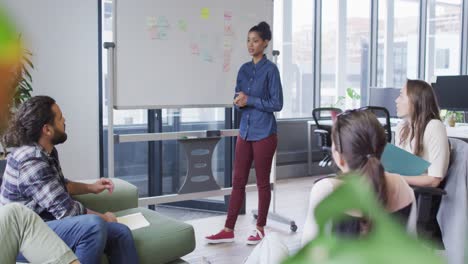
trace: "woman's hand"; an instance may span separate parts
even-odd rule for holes
[[[234,100],[234,104],[239,107],[245,107],[247,104],[248,96],[243,92],[239,92],[237,97]]]

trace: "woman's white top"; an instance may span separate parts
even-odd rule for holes
[[[420,157],[431,163],[427,171],[427,175],[435,177],[444,178],[446,175],[448,169],[450,156],[449,142],[445,125],[440,120],[434,119],[427,124],[424,132],[423,141],[423,151]],[[410,143],[408,139],[402,144],[400,144],[401,132],[404,121],[401,121],[397,126],[395,134],[395,145],[409,152],[415,154],[414,150],[415,138]]]

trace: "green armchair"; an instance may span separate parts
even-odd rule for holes
[[[150,224],[150,226],[138,229],[132,231],[136,246],[139,258],[141,264],[158,263],[186,263],[179,258],[191,252],[195,249],[195,241],[194,230],[192,226],[177,220],[169,218],[149,209],[138,207],[138,190],[135,186],[125,181],[118,179],[113,179],[115,187],[113,194],[111,195],[106,192],[96,195],[94,194],[80,195],[73,197],[77,200],[81,202],[88,208],[98,212],[104,213],[108,211],[114,212],[116,216],[121,216],[141,212]],[[104,257],[102,263],[108,263]]]

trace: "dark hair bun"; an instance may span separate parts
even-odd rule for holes
[[[270,30],[270,28],[269,24],[264,21],[260,22],[257,26],[261,29]]]
[[[257,25],[251,28],[249,32],[250,32],[254,31],[259,33],[260,37],[264,40],[270,40],[272,39],[272,35],[271,30],[269,24],[264,21],[262,21]]]

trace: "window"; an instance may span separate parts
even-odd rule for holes
[[[274,3],[273,49],[280,50],[280,55],[278,59],[278,66],[280,71],[283,89],[284,103],[283,110],[277,114],[279,118],[293,118],[310,117],[313,107],[314,96],[313,95],[313,74],[312,70],[313,62],[313,11],[314,1],[306,0],[285,1],[281,0]]]
[[[462,0],[429,0],[428,3],[427,33],[426,64],[425,79],[433,83],[438,75],[453,75],[460,74],[461,40],[462,16]]]
[[[340,1],[336,0],[334,1],[322,1],[321,72],[321,94],[320,98],[322,107],[333,106],[341,108],[354,108],[360,105],[359,95],[362,89],[367,89],[368,85],[369,65],[370,11],[370,0],[354,0]],[[349,95],[353,95],[351,99]]]
[[[407,78],[414,79],[418,78],[418,61],[419,33],[419,0],[385,0],[379,2],[378,21],[377,82],[377,87],[392,87],[399,88],[403,86]]]
[[[368,88],[369,78],[370,30],[370,0],[347,0],[346,13],[347,16],[345,29],[346,31],[346,37],[341,40],[346,41],[346,62],[346,76],[342,87],[340,83],[338,87],[341,96],[344,87],[346,89],[347,99],[346,108],[354,108],[359,107],[361,103],[358,96],[354,98],[349,98],[350,88],[357,95]],[[345,73],[337,72],[342,75]]]
[[[334,0],[326,0],[322,2],[322,8],[321,51],[321,75],[320,79],[321,83],[320,90],[320,103],[322,107],[332,106],[336,104],[338,97],[338,91],[336,88],[336,74],[337,62],[336,55],[337,51],[338,19],[338,1]]]
[[[441,70],[445,69],[449,69],[450,61],[450,49],[437,49],[436,54],[436,69]]]

